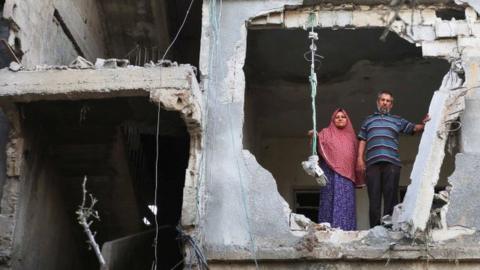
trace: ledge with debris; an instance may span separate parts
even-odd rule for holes
[[[335,261],[340,259],[344,262],[349,261],[377,261],[396,260],[415,260],[419,261],[423,260],[452,262],[457,261],[480,261],[480,232],[462,227],[454,227],[447,230],[440,230],[432,231],[428,238],[420,239],[407,239],[402,232],[389,230],[381,226],[377,226],[367,231],[344,231],[333,229],[321,229],[311,228],[307,234],[293,247],[264,248],[258,247],[255,258],[259,261],[295,261],[304,260],[313,262],[318,261],[326,262]],[[237,249],[233,247],[225,249],[221,252],[210,247],[207,256],[211,262],[227,261],[240,263],[240,262],[252,262],[252,253],[248,250]]]
[[[194,67],[187,65],[175,65],[165,66],[161,64],[153,64],[142,67],[128,65],[128,60],[119,60],[115,59],[105,60],[97,60],[96,65],[82,63],[75,61],[69,66],[39,66],[31,70],[24,70],[16,66],[0,70],[0,97],[8,97],[13,101],[26,101],[64,99],[82,99],[118,96],[148,96],[150,91],[161,89],[166,90],[190,90],[198,87]]]

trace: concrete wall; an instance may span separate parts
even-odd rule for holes
[[[64,194],[61,189],[63,185],[52,169],[50,160],[45,158],[45,150],[42,145],[29,144],[30,155],[26,161],[26,170],[22,179],[20,203],[15,231],[13,252],[15,259],[12,263],[14,269],[87,269],[89,260],[81,260],[83,252],[79,247],[85,248],[83,239],[75,238],[76,224],[76,218],[75,213],[69,213],[65,211],[63,200]]]
[[[204,215],[198,226],[202,227],[206,246],[211,250],[221,251],[228,247],[235,249],[255,249],[255,246],[277,246],[295,243],[296,239],[290,232],[288,225],[288,212],[284,212],[284,200],[280,197],[273,177],[257,163],[254,156],[242,149],[244,83],[242,70],[246,46],[246,36],[245,21],[260,12],[288,4],[300,4],[302,1],[224,1],[221,7],[221,17],[219,6],[210,1],[205,1],[203,5],[202,39],[200,58],[200,70],[202,75],[204,88],[209,93],[206,102],[207,120],[205,139],[206,151],[204,165],[206,169],[202,171],[201,183],[205,188],[202,203],[204,203]]]
[[[417,261],[396,261],[384,260],[386,261],[374,262],[355,261],[353,262],[318,262],[313,261],[309,262],[261,262],[260,264],[262,268],[269,269],[283,270],[298,269],[338,270],[379,270],[390,269],[394,270],[415,269],[446,270],[474,270],[478,269],[478,262],[463,262],[460,264],[456,264],[452,262],[439,262]],[[254,264],[240,263],[214,263],[209,265],[209,269],[216,270],[224,269],[233,270],[252,270],[256,269]]]
[[[242,129],[244,117],[244,104],[245,78],[242,70],[245,55],[246,39],[245,19],[261,13],[267,14],[257,21],[269,27],[298,27],[305,22],[309,11],[293,10],[266,13],[285,4],[299,4],[294,1],[227,1],[223,3],[220,17],[220,12],[214,1],[205,1],[203,9],[203,28],[200,67],[207,98],[206,161],[206,169],[203,175],[205,190],[203,199],[205,210],[204,218],[200,225],[202,237],[209,253],[217,252],[221,254],[227,250],[249,250],[253,256],[255,246],[273,247],[292,243],[288,228],[284,226],[285,215],[278,205],[283,203],[283,198],[278,198],[277,187],[271,175],[261,167],[251,155],[242,150]],[[435,10],[422,7],[426,10],[417,10],[412,14],[411,9],[404,9],[401,14],[405,19],[396,23],[401,27],[396,28],[402,37],[412,42],[418,41],[418,45],[422,45],[424,55],[442,57],[449,55],[446,50],[452,51],[452,47],[440,48],[442,41],[435,41],[436,35],[427,35],[436,22]],[[385,25],[385,17],[389,12],[382,12],[383,6],[374,11],[371,7],[357,8],[354,12],[329,9],[330,17],[325,17],[325,27],[343,27],[352,25],[368,27]],[[413,15],[414,23],[428,24],[427,29],[414,29],[415,37],[411,37],[403,31]],[[272,157],[280,163],[286,163],[289,156],[279,149]],[[285,173],[294,179],[298,173],[294,170]],[[285,183],[280,181],[278,187],[281,191],[287,189]],[[299,16],[288,16],[288,12],[298,12]],[[252,149],[261,147],[255,144],[246,146]],[[247,136],[252,137],[252,131],[247,129]],[[413,146],[409,153],[415,153]],[[441,53],[437,53],[436,49],[442,49]],[[281,144],[276,140],[273,145]],[[253,126],[247,122],[247,128]],[[281,124],[288,125],[284,120]],[[414,93],[411,98],[417,98]],[[284,208],[284,213],[289,212]]]
[[[18,27],[13,30],[9,39],[9,43],[13,45],[15,37],[19,39],[21,44],[21,49],[24,53],[22,60],[22,64],[28,67],[44,64],[68,64],[80,53],[75,47],[70,38],[73,38],[81,52],[89,59],[93,60],[97,57],[101,57],[105,55],[105,47],[104,42],[105,34],[103,28],[101,13],[96,1],[92,0],[85,1],[75,0],[70,1],[66,0],[6,0],[3,12],[4,18],[11,19]],[[63,23],[53,16],[56,9],[59,15],[62,19]],[[62,24],[67,27],[71,35],[69,39],[66,32],[62,28]]]
[[[2,200],[3,188],[6,178],[6,166],[5,162],[6,158],[6,146],[8,139],[9,125],[7,120],[3,112],[1,113],[0,114],[0,188],[0,201]]]

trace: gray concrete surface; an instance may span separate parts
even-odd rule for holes
[[[288,224],[288,213],[283,210],[284,200],[279,195],[273,177],[261,167],[251,155],[245,155],[242,151],[244,78],[241,68],[245,57],[246,39],[245,21],[258,13],[269,9],[281,7],[285,4],[299,4],[301,1],[251,2],[224,1],[222,8],[222,19],[215,29],[215,19],[219,17],[218,9],[212,9],[207,0],[204,5],[203,27],[200,67],[203,78],[203,85],[207,92],[206,97],[207,124],[206,128],[206,149],[204,178],[205,214],[201,222],[206,246],[211,250],[221,252],[227,245],[236,249],[254,251],[256,247],[290,245],[297,240],[290,232]]]
[[[480,229],[480,214],[479,216],[480,202],[478,199],[479,190],[479,186],[477,183],[479,179],[478,171],[480,170],[480,153],[460,153],[456,155],[456,169],[453,175],[449,179],[450,184],[453,186],[450,196],[450,201],[447,214],[447,225],[452,226],[458,225]]]
[[[17,26],[11,33],[9,40],[11,44],[15,38],[19,38],[21,45],[21,49],[24,53],[22,61],[23,65],[29,67],[46,64],[69,64],[78,54],[78,52],[68,35],[62,28],[62,22],[53,16],[56,9],[63,22],[84,54],[89,60],[93,60],[97,57],[105,57],[105,32],[103,28],[103,22],[96,1],[90,0],[86,1],[48,0],[37,1],[33,0],[6,0],[3,12],[3,17],[14,21]]]

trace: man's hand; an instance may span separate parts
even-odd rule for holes
[[[309,137],[312,137],[314,133],[314,130],[309,130],[307,134]]]
[[[366,141],[362,140],[359,141],[358,149],[357,162],[356,166],[356,170],[362,172],[362,173],[365,172],[366,168],[364,155],[365,153],[366,145]]]
[[[432,120],[431,119],[429,115],[430,114],[426,114],[422,120],[422,124],[425,125],[428,121]]]
[[[365,161],[364,162],[363,157],[359,157],[357,160],[357,163],[356,170],[360,172],[365,172],[366,168]]]
[[[422,120],[421,123],[422,124],[416,124],[414,128],[414,133],[418,133],[424,130],[425,124],[431,119],[429,115],[427,113]]]

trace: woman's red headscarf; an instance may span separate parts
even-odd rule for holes
[[[349,117],[345,110],[341,109],[336,109],[332,115],[329,126],[321,130],[318,134],[318,151],[329,167],[342,176],[345,177],[354,182],[357,187],[360,187],[364,185],[364,178],[363,173],[356,173],[355,167],[356,168],[358,145],[357,138]],[[334,123],[335,117],[338,112],[343,112],[347,118],[347,122],[345,128],[337,128]]]

